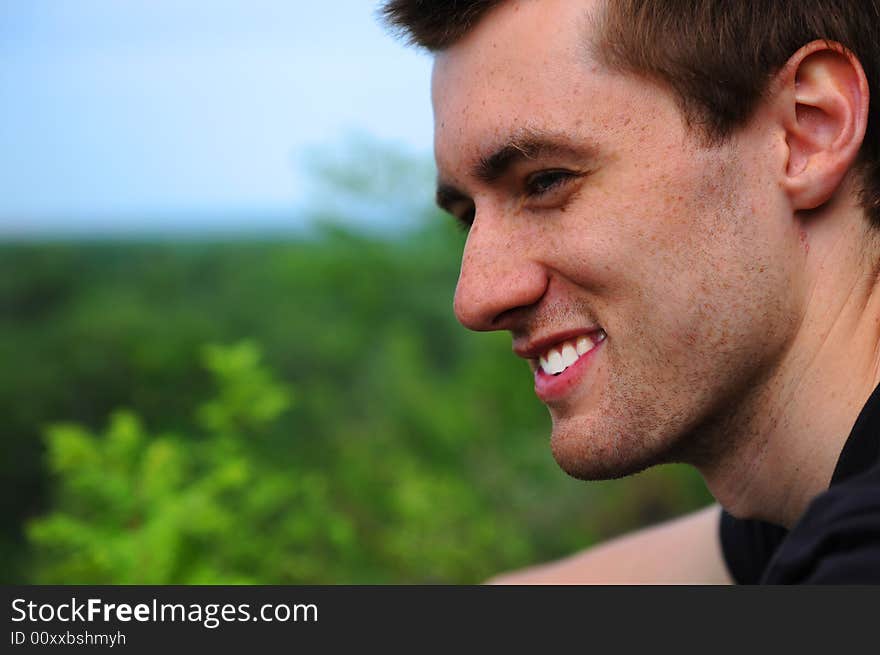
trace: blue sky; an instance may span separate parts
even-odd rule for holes
[[[304,170],[310,152],[341,148],[352,133],[397,145],[429,160],[431,151],[430,58],[391,39],[375,19],[376,2],[361,0],[310,3],[287,0],[5,0],[0,9],[0,233],[139,229],[145,225],[179,227],[181,221],[215,223],[246,221],[256,215],[288,217],[308,200],[309,187]]]

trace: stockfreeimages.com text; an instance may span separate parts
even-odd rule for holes
[[[250,604],[188,603],[160,603],[157,599],[132,605],[127,603],[105,603],[99,598],[89,598],[82,602],[73,597],[69,602],[57,603],[37,603],[21,598],[12,601],[13,614],[12,621],[37,623],[54,621],[90,623],[97,622],[185,622],[198,623],[209,629],[213,629],[225,622],[244,622],[251,621],[274,622],[318,622],[318,607],[314,604],[263,604],[254,612]]]

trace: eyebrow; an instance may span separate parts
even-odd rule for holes
[[[594,159],[596,155],[596,147],[588,142],[581,142],[557,135],[544,135],[530,132],[525,135],[513,138],[487,155],[480,157],[471,172],[474,177],[486,183],[491,183],[502,177],[516,164],[542,157],[552,156],[582,159],[586,158]]]
[[[576,139],[557,133],[545,133],[532,130],[522,130],[519,134],[513,135],[486,155],[481,156],[476,162],[470,172],[472,177],[486,184],[490,184],[505,176],[514,166],[522,162],[551,156],[590,161],[594,161],[598,158],[597,147],[591,142],[580,138]],[[450,206],[457,202],[471,200],[468,196],[451,184],[439,181],[436,193],[436,204],[448,212]]]

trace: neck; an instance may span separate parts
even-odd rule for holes
[[[848,221],[834,233],[815,230],[809,237],[804,311],[797,333],[777,364],[728,417],[716,422],[712,440],[726,444],[726,451],[699,467],[709,488],[722,505],[735,516],[761,519],[788,527],[794,526],[813,498],[828,488],[838,457],[863,406],[880,380],[880,291],[876,287],[876,268],[867,243],[875,239],[863,219]]]

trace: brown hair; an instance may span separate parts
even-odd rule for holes
[[[880,226],[880,37],[880,0],[606,0],[605,11],[600,14],[595,44],[596,56],[611,68],[650,77],[672,88],[687,120],[713,142],[721,142],[749,120],[766,90],[770,79],[801,46],[818,39],[840,43],[858,57],[867,75],[871,98],[867,129],[858,164],[862,184],[861,201],[872,224]],[[490,10],[503,0],[389,0],[381,10],[387,23],[410,42],[434,51],[443,50],[460,39]]]

